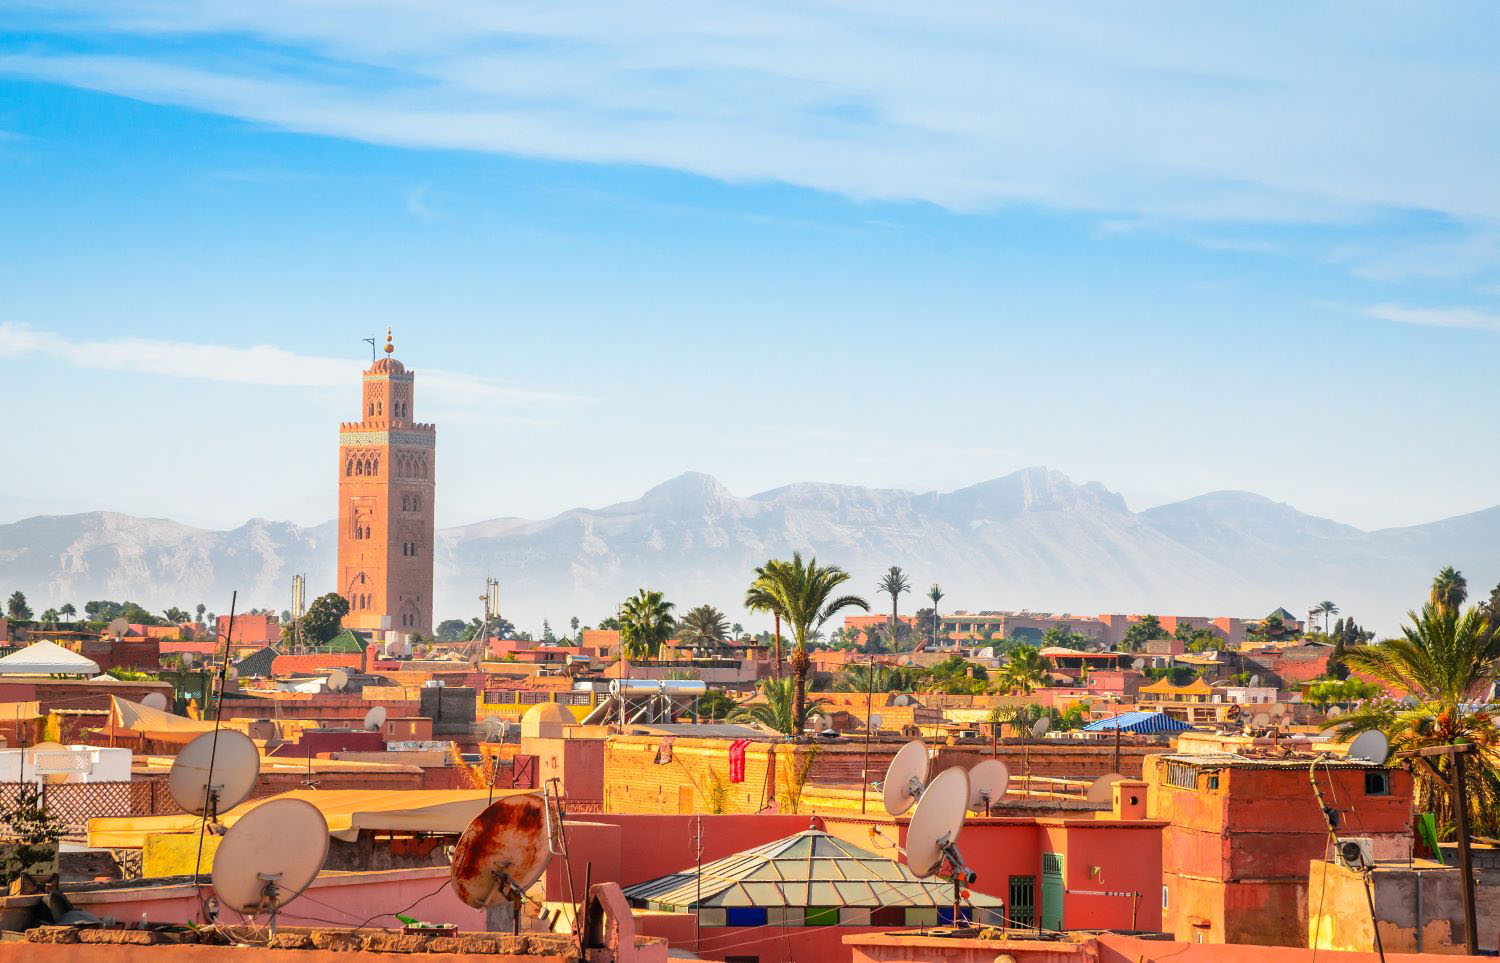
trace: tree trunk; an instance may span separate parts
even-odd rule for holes
[[[800,642],[793,652],[790,660],[793,673],[793,678],[792,737],[798,740],[802,735],[802,723],[806,706],[806,678],[810,664],[810,657],[805,647]]]

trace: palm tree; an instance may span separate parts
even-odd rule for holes
[[[670,611],[675,605],[664,600],[662,593],[641,588],[636,595],[626,599],[621,608],[621,651],[629,659],[646,659],[655,658],[661,647],[672,636],[676,623]]]
[[[40,615],[40,621],[44,624],[56,624],[59,620],[59,613],[57,609],[53,608],[49,608]]]
[[[686,612],[679,621],[676,638],[694,648],[716,648],[726,643],[729,638],[729,630],[726,617],[720,610],[710,605],[701,605]]]
[[[1489,835],[1500,829],[1500,775],[1497,771],[1500,731],[1480,703],[1500,664],[1500,633],[1492,632],[1484,614],[1478,607],[1462,611],[1437,600],[1453,598],[1452,593],[1440,594],[1435,581],[1433,598],[1419,612],[1410,612],[1400,637],[1349,649],[1344,656],[1345,666],[1386,686],[1410,693],[1401,703],[1387,699],[1368,701],[1358,708],[1324,724],[1346,738],[1376,728],[1386,733],[1395,752],[1406,752],[1431,746],[1470,743],[1478,747],[1475,764],[1466,766],[1465,794],[1472,801],[1473,832]],[[1413,768],[1417,783],[1414,806],[1434,813],[1440,825],[1453,821],[1452,799],[1434,775],[1424,768]],[[1439,758],[1440,768],[1445,771],[1452,759]]]
[[[1334,602],[1325,600],[1316,607],[1316,610],[1322,613],[1324,620],[1324,635],[1328,634],[1329,626],[1329,617],[1339,613],[1339,608]]]
[[[1462,606],[1467,597],[1467,579],[1452,566],[1448,565],[1441,569],[1432,582],[1429,600],[1434,604],[1444,608],[1455,610]]]
[[[791,679],[764,679],[759,685],[759,690],[765,701],[739,707],[728,717],[728,721],[739,722],[755,722],[794,738],[800,735],[806,727],[808,719],[829,704],[825,699],[817,698],[797,709],[798,696],[796,682]]]
[[[61,606],[59,610],[60,614],[65,617],[67,621],[72,621],[77,613],[77,608],[70,602]]]
[[[1022,644],[1011,652],[1009,659],[1000,672],[998,682],[1009,692],[1019,691],[1029,695],[1036,687],[1043,684],[1047,675],[1047,665],[1036,647]]]
[[[795,645],[791,660],[794,694],[794,719],[803,719],[806,714],[806,678],[810,662],[807,647],[813,633],[841,610],[852,607],[868,611],[868,603],[860,597],[851,595],[834,596],[835,591],[851,577],[837,565],[819,566],[813,557],[804,564],[800,553],[795,553],[791,561],[772,559],[755,570],[755,577],[747,591],[745,605],[750,611],[771,613],[791,629]]]
[[[875,665],[872,670],[871,666],[865,663],[852,663],[845,669],[835,687],[837,691],[854,692],[892,692],[911,691],[914,687],[914,680],[910,671],[904,668]]]
[[[898,599],[899,595],[910,590],[910,581],[899,566],[891,566],[878,583],[878,592],[890,595],[892,603],[891,626],[893,645],[896,637],[896,627],[898,623]]]
[[[933,583],[926,594],[932,603],[932,631],[930,645],[936,646],[940,625],[938,609],[938,604],[945,594],[938,583]]]
[[[570,626],[575,642],[581,641],[579,630],[580,626],[580,620],[576,615],[571,617],[570,618]]]

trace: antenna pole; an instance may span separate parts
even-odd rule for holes
[[[1455,746],[1451,756],[1452,764],[1452,792],[1455,802],[1455,814],[1461,878],[1464,907],[1466,953],[1474,955],[1478,954],[1475,897],[1468,829],[1467,804],[1465,794],[1465,773],[1464,756],[1469,746]]]
[[[376,350],[377,338],[370,338],[361,339],[369,344],[372,352],[372,365],[376,358]]]
[[[224,658],[220,673],[218,696],[215,703],[215,726],[213,732],[206,783],[204,808],[205,813],[200,822],[200,829],[195,859],[193,879],[196,886],[200,874],[203,843],[210,810],[217,821],[217,792],[212,786],[213,773],[216,756],[218,734],[221,724],[223,695],[227,680],[230,648],[237,603],[237,590],[232,593],[229,621],[225,638]]]
[[[864,757],[862,775],[861,800],[861,815],[866,814],[866,801],[869,785],[869,759],[871,736],[872,703],[874,680],[874,655],[873,651],[869,654],[867,680],[867,710],[865,724]]]

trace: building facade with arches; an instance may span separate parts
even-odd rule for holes
[[[350,603],[344,625],[366,631],[388,630],[431,637],[434,533],[435,425],[414,422],[414,373],[393,357],[393,340],[388,330],[384,354],[363,373],[362,420],[340,424],[338,590]]]

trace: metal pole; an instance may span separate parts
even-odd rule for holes
[[[867,709],[865,723],[864,758],[862,772],[861,799],[861,815],[866,814],[866,800],[869,783],[869,757],[871,737],[872,699],[874,680],[873,674],[874,664],[874,653],[869,653],[867,683]]]
[[[1116,722],[1115,731],[1114,762],[1112,771],[1116,773],[1121,773],[1121,729],[1118,723],[1118,711],[1116,710],[1114,717]]]
[[[1467,746],[1451,754],[1453,766],[1452,775],[1453,784],[1452,789],[1455,805],[1460,869],[1464,907],[1466,953],[1472,956],[1478,954],[1474,885],[1471,861],[1464,773],[1464,756]]]

